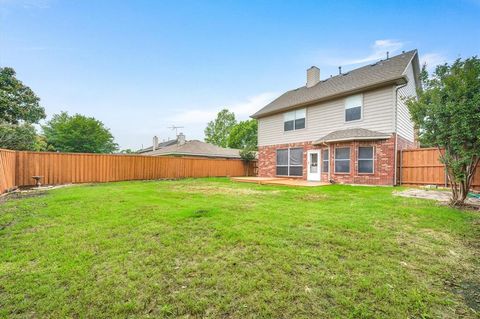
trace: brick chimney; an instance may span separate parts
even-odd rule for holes
[[[306,87],[309,88],[314,86],[315,85],[320,82],[320,69],[315,66],[311,66],[307,71],[307,80]]]
[[[153,144],[152,142],[153,147],[152,150],[154,151],[158,149],[158,145],[159,143],[158,138],[159,137],[155,136],[153,138]]]
[[[179,133],[177,136],[177,144],[180,145],[184,145],[186,142],[186,137],[183,133]]]

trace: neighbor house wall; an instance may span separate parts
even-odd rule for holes
[[[354,128],[363,128],[389,134],[395,131],[394,116],[394,101],[393,86],[386,87],[369,91],[363,93],[363,115],[361,121],[345,122],[344,102],[346,98],[340,98],[307,107],[306,124],[305,129],[294,131],[284,132],[284,113],[276,114],[258,119],[258,146],[276,145],[290,143],[299,143],[313,141],[333,131]]]

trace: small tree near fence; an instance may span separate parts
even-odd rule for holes
[[[480,59],[473,57],[465,60],[458,59],[451,65],[446,64],[437,66],[431,77],[428,77],[425,66],[422,71],[422,78],[423,90],[419,90],[417,99],[409,99],[407,103],[414,123],[418,131],[420,143],[446,150],[440,154],[440,161],[445,165],[447,174],[451,185],[452,192],[451,205],[462,205],[468,194],[478,164],[480,160]]]
[[[250,163],[255,160],[256,156],[256,152],[255,148],[251,147],[247,147],[239,151],[240,156],[243,160],[245,162],[246,172],[246,176],[249,176],[250,172],[249,173]]]

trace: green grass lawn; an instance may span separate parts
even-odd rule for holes
[[[432,201],[394,197],[390,187],[361,187],[336,185],[313,188],[305,188],[234,183],[222,178],[172,181],[128,182],[66,187],[30,198],[11,199],[0,205],[0,318],[45,317],[59,318],[68,317],[111,318],[116,317],[303,318],[478,318],[480,216],[478,212],[461,211],[438,205]]]

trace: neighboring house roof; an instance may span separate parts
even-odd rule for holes
[[[167,140],[169,141],[162,142],[158,144],[158,148],[162,148],[168,146],[173,145],[177,143],[177,139],[173,139],[171,140]],[[136,151],[136,153],[143,153],[150,152],[153,150],[153,146],[152,146]]]
[[[405,74],[405,70],[412,59],[418,59],[417,50],[412,50],[379,62],[355,69],[350,71],[321,81],[315,85],[309,88],[305,86],[287,92],[276,99],[251,116],[253,118],[258,118],[302,106],[366,90],[391,84],[404,84],[409,80]]]
[[[320,144],[332,142],[350,141],[357,140],[357,141],[364,140],[373,140],[386,139],[390,138],[391,134],[387,134],[379,132],[366,129],[358,128],[352,128],[354,129],[349,129],[334,131],[328,134],[313,142],[313,144]]]
[[[191,141],[186,141],[183,145],[177,144],[172,145],[153,151],[145,153],[144,155],[159,156],[173,155],[192,156],[212,157],[231,158],[241,158],[238,149],[223,148],[212,144],[203,142],[196,140],[189,140]]]

